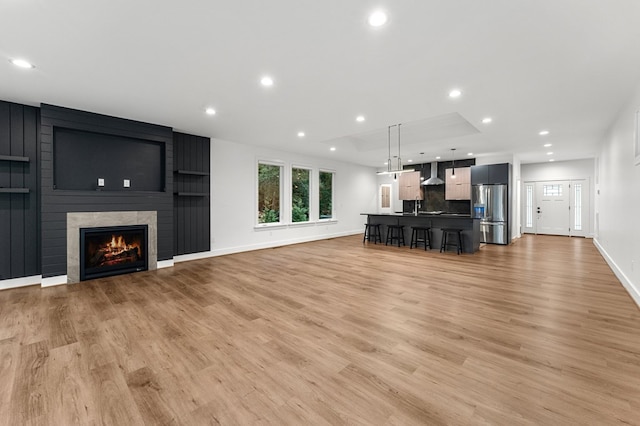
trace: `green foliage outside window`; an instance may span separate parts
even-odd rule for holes
[[[292,168],[292,222],[305,222],[309,221],[309,201],[310,197],[309,195],[310,169]]]
[[[258,163],[258,223],[276,223],[280,221],[280,198],[281,166]]]
[[[322,170],[319,174],[319,219],[331,219],[333,216],[333,208],[332,204],[333,200],[333,173],[329,172],[322,172]]]

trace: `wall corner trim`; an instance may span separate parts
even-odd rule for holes
[[[627,291],[639,308],[640,306],[640,290],[624,273],[618,266],[615,262],[609,255],[599,242],[597,238],[593,239],[594,244],[604,259],[610,267],[623,286]]]

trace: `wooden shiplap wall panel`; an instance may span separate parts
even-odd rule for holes
[[[36,275],[40,274],[39,232],[38,151],[38,108],[5,102],[0,102],[0,155],[7,156],[28,157],[30,162],[0,160],[0,188],[26,188],[30,191],[24,194],[0,193],[0,239],[4,248],[0,253],[0,280]]]
[[[66,212],[114,211],[157,211],[158,225],[157,241],[158,260],[167,260],[173,257],[173,146],[173,132],[171,128],[119,118],[106,116],[49,105],[41,105],[41,179],[42,201],[41,205],[42,275],[46,277],[66,274]],[[56,126],[79,130],[123,136],[164,143],[165,149],[165,192],[105,191],[66,191],[53,189],[53,130]]]
[[[210,139],[203,137],[179,133],[174,133],[174,166],[175,172],[174,203],[174,254],[178,255],[209,251],[210,249]],[[176,172],[180,170],[204,173],[202,174],[183,174]],[[198,196],[181,196],[180,193],[203,194]]]

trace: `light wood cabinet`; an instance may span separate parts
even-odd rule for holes
[[[452,175],[452,169],[445,169],[445,200],[470,200],[471,188],[471,171],[470,167],[461,167],[459,168],[455,167],[455,179]]]
[[[423,193],[421,185],[420,176],[420,171],[415,171],[417,172],[412,172],[400,174],[398,178],[398,192],[400,200],[423,200]]]

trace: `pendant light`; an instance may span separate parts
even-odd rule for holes
[[[456,178],[455,173],[455,152],[456,148],[453,148],[451,149],[452,153],[452,173],[451,178],[454,179]]]
[[[378,175],[385,175],[390,174],[394,175],[394,180],[398,174],[410,172],[414,172],[414,169],[403,169],[402,165],[401,154],[401,149],[400,128],[401,124],[394,125],[388,126],[388,152],[387,171],[377,172]],[[398,145],[397,168],[392,170],[391,161],[391,128],[398,126]]]

